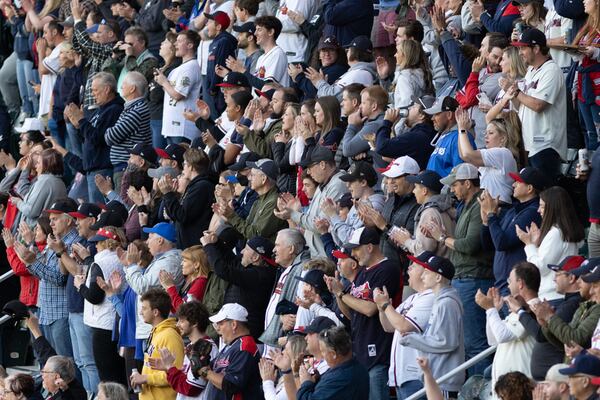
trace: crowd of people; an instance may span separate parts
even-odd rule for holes
[[[32,345],[41,370],[41,389],[30,375],[14,374],[3,378],[2,399],[267,399],[407,399],[423,389],[429,399],[456,399],[467,382],[487,384],[484,396],[508,400],[598,399],[600,391],[600,152],[596,151],[600,129],[600,0],[412,0],[0,0],[0,130],[0,212],[7,262],[20,280],[19,308],[32,337]],[[494,345],[496,352],[441,380],[439,379]]]

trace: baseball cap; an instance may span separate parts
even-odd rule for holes
[[[427,109],[432,107],[436,100],[435,96],[427,95],[420,97],[415,96],[411,96],[411,99],[413,103],[419,104],[422,108],[423,109]]]
[[[378,179],[377,174],[371,163],[368,163],[364,161],[357,161],[350,167],[347,174],[340,176],[340,180],[347,182],[352,182],[363,179],[367,181],[368,186],[372,187],[376,184]]]
[[[232,320],[244,322],[247,322],[248,312],[245,307],[237,303],[227,303],[222,306],[218,313],[208,318],[211,322],[216,323],[226,320]]]
[[[561,373],[560,370],[570,367],[568,364],[560,363],[554,365],[550,367],[545,376],[544,381],[550,382],[563,383],[568,383],[568,376]]]
[[[277,180],[279,173],[279,169],[273,160],[265,158],[259,160],[255,162],[247,162],[247,167],[257,169],[262,172],[268,177],[273,180]]]
[[[453,168],[450,174],[444,178],[441,179],[440,182],[445,185],[450,186],[455,182],[459,180],[475,179],[479,179],[479,172],[477,168],[473,164],[467,163],[461,163]]]
[[[221,30],[224,31],[228,28],[231,22],[230,18],[227,13],[226,13],[222,11],[218,11],[212,14],[204,13],[205,17],[209,19],[214,20],[217,24],[221,25]]]
[[[100,228],[93,237],[92,237],[87,241],[94,242],[98,242],[110,239],[114,240],[119,241],[119,236],[115,234],[110,232],[104,228]]]
[[[351,43],[343,47],[346,48],[357,48],[357,49],[365,52],[370,53],[373,51],[373,45],[370,39],[366,36],[359,36],[355,38],[354,38]]]
[[[409,183],[420,184],[437,193],[440,193],[443,187],[442,183],[440,182],[441,176],[437,172],[430,170],[425,170],[417,175],[410,175],[405,178]]]
[[[269,240],[261,236],[256,236],[248,240],[246,244],[252,249],[259,254],[261,258],[274,267],[276,264],[272,257],[273,255],[273,250],[274,246]]]
[[[124,220],[122,221],[126,221],[128,217],[128,210],[125,206],[124,204],[119,201],[115,200],[110,200],[105,206],[106,210],[109,210],[117,213]]]
[[[175,226],[172,223],[161,222],[150,228],[143,228],[143,232],[148,233],[153,233],[158,235],[171,242],[176,242],[177,238],[177,234]]]
[[[412,255],[408,255],[408,257],[411,261],[416,263],[433,272],[437,273],[450,280],[454,277],[455,271],[454,265],[452,263],[449,259],[435,255],[435,253],[429,251],[425,251],[416,257]]]
[[[169,144],[165,149],[155,148],[156,153],[160,158],[176,160],[179,164],[183,164],[183,156],[186,150],[186,149],[181,146],[177,144]]]
[[[179,171],[173,167],[163,166],[164,167],[154,168],[149,168],[147,172],[149,177],[159,179],[168,174],[169,175],[173,178],[175,178],[179,175]]]
[[[508,174],[511,178],[518,182],[524,183],[533,186],[536,190],[541,191],[545,189],[550,185],[545,175],[538,169],[534,167],[526,167],[522,169],[517,173],[511,172]]]
[[[332,151],[328,148],[321,146],[317,145],[311,153],[301,162],[301,167],[306,168],[322,161],[327,161],[329,162],[334,161],[334,155]]]
[[[86,29],[86,31],[87,33],[92,34],[97,33],[98,30],[100,26],[100,24],[95,24]]]
[[[257,153],[251,152],[246,152],[248,153],[243,153],[239,155],[238,161],[228,167],[229,170],[234,171],[240,171],[249,168],[247,165],[248,162],[253,162],[257,161],[261,158],[260,157]]]
[[[589,283],[600,281],[600,266],[596,261],[596,264],[587,274],[581,275],[581,278],[584,282]]]
[[[574,375],[579,373],[594,376],[600,376],[600,359],[594,356],[587,354],[580,354],[573,360],[572,364],[565,368],[560,369],[559,372],[564,375]]]
[[[70,198],[67,198],[56,201],[46,210],[49,213],[60,214],[64,214],[62,213],[68,214],[76,211],[78,206],[75,200]]]
[[[41,119],[35,118],[26,118],[23,123],[21,127],[17,127],[13,129],[18,133],[24,133],[30,131],[37,131],[44,132],[45,128],[43,123]]]
[[[83,203],[78,206],[76,211],[67,213],[74,218],[86,218],[91,217],[96,218],[102,212],[101,208],[97,205],[93,203]]]
[[[325,284],[324,275],[325,275],[323,271],[318,269],[314,269],[309,271],[303,276],[296,276],[295,278],[305,283],[310,285],[315,288],[318,294],[329,293],[329,290],[326,283]]]
[[[512,0],[512,5],[515,6],[523,5],[535,2],[540,2],[537,0]]]
[[[101,213],[98,218],[96,223],[92,224],[89,228],[93,230],[98,230],[106,226],[122,227],[125,221],[119,213],[112,210],[108,210]]]
[[[73,27],[74,25],[74,19],[71,15],[64,20],[64,21],[58,23],[64,27]]]
[[[271,101],[274,94],[276,90],[275,89],[271,89],[264,91],[262,91],[258,89],[254,89],[255,94],[259,97],[264,97],[270,101]]]
[[[319,40],[318,49],[319,51],[325,49],[336,49],[340,48],[340,44],[334,36],[326,36],[328,37],[323,37]]]
[[[356,261],[356,260],[351,254],[351,250],[343,247],[341,249],[335,250],[332,251],[332,255],[339,260],[340,259],[352,259]]]
[[[547,43],[545,34],[539,30],[535,28],[531,28],[524,31],[520,36],[518,40],[511,43],[512,46],[521,47],[531,46],[538,45],[542,47],[545,47]]]
[[[459,106],[458,101],[452,97],[448,96],[444,96],[446,97],[436,99],[432,106],[423,110],[426,114],[433,115],[443,112],[449,111],[453,112],[457,110]]]
[[[156,151],[154,149],[151,144],[145,144],[139,143],[134,145],[131,149],[128,150],[130,154],[137,155],[141,157],[145,160],[152,164],[156,164],[158,160]]]
[[[29,317],[29,312],[27,306],[19,300],[11,300],[5,304],[2,310],[3,313],[13,318],[18,319],[23,319]]]
[[[370,227],[362,227],[354,230],[347,243],[343,244],[346,249],[352,249],[364,245],[371,244],[375,245],[379,245],[380,241],[380,232],[376,228]]]
[[[570,271],[571,274],[580,277],[591,272],[591,270],[595,268],[598,265],[600,265],[600,257],[595,257],[597,258],[592,258],[584,261],[581,265],[581,266],[575,269]]]
[[[234,25],[232,28],[233,31],[240,33],[248,33],[253,35],[255,34],[255,30],[256,28],[254,22],[250,21],[240,25]]]
[[[298,305],[286,299],[283,299],[278,302],[275,309],[275,315],[279,315],[296,314],[298,310]]]
[[[579,268],[586,259],[584,257],[576,255],[578,256],[568,256],[563,259],[558,265],[552,264],[548,264],[547,267],[555,272],[558,271],[570,272],[575,269]]]
[[[308,334],[313,333],[319,333],[325,330],[336,326],[335,322],[329,318],[324,316],[320,316],[313,319],[309,325],[304,329],[304,333]]]
[[[247,77],[243,74],[238,72],[232,71],[227,74],[223,79],[221,83],[220,83],[215,86],[228,88],[237,87],[249,87],[251,86]]]
[[[347,208],[352,208],[354,204],[351,194],[352,193],[346,192],[335,202],[340,206],[338,207]]]
[[[399,177],[403,175],[416,175],[419,173],[420,169],[419,165],[414,159],[409,156],[402,156],[392,161],[387,167],[378,169],[383,175],[389,178],[395,178]]]

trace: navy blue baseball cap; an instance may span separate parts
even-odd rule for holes
[[[157,153],[154,148],[150,144],[146,144],[138,143],[128,150],[130,154],[138,155],[153,165],[157,163],[158,159]]]
[[[598,357],[588,354],[581,354],[574,359],[571,365],[567,368],[560,369],[559,372],[564,375],[568,375],[583,374],[594,376],[600,376],[600,360]]]
[[[271,241],[261,236],[256,236],[248,240],[246,244],[257,253],[259,254],[261,258],[271,265],[276,265],[276,262],[272,259],[273,251],[274,246]]]
[[[380,241],[381,234],[376,228],[370,227],[362,227],[354,230],[347,243],[344,243],[344,247],[347,249],[351,249],[356,248],[363,245],[371,244],[375,245],[379,245]]]
[[[600,257],[596,257],[588,260],[587,266],[589,270],[586,274],[580,274],[582,280],[587,283],[591,283],[595,282],[600,281]]]
[[[431,170],[425,170],[417,175],[408,175],[405,177],[406,181],[415,184],[420,184],[437,193],[440,193],[443,187],[442,183],[439,181],[443,178],[436,172]]]
[[[72,217],[81,219],[90,217],[97,218],[102,211],[102,209],[97,205],[93,203],[83,203],[78,206],[76,211],[67,213]]]
[[[158,235],[171,242],[176,242],[177,238],[177,232],[175,226],[170,223],[162,222],[157,224],[150,228],[143,228],[143,232],[148,233],[153,233]]]
[[[313,333],[319,333],[325,330],[336,326],[335,322],[329,318],[324,316],[320,316],[313,319],[311,323],[305,328],[304,333],[308,334]]]
[[[580,277],[587,274],[598,265],[600,264],[600,257],[596,257],[598,258],[594,258],[586,260],[577,268],[568,272],[578,277]]]
[[[434,253],[429,251],[425,251],[416,257],[408,254],[408,258],[413,262],[416,263],[433,272],[437,273],[450,280],[452,280],[454,276],[455,272],[454,266],[450,260],[446,258],[438,256]]]
[[[373,45],[369,37],[362,35],[364,36],[359,36],[355,38],[352,42],[345,46],[343,47],[346,48],[356,48],[367,53],[372,53],[373,49]]]
[[[324,275],[325,275],[324,271],[318,269],[314,269],[309,271],[303,276],[296,276],[295,278],[305,283],[310,285],[315,288],[318,294],[329,293],[329,290],[325,282]]]
[[[537,191],[542,191],[551,185],[544,173],[538,169],[534,167],[525,167],[517,173],[511,172],[508,175],[516,181],[519,182],[524,183],[528,185],[532,185]]]

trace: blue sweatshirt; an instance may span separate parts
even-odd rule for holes
[[[426,169],[427,164],[434,149],[431,143],[436,133],[432,125],[424,123],[418,124],[414,126],[409,130],[393,138],[389,138],[392,127],[392,122],[384,120],[382,126],[376,131],[376,152],[384,157],[395,158],[403,156],[409,156],[417,162],[421,170]]]
[[[534,221],[539,227],[541,223],[541,217],[537,210],[539,206],[539,198],[537,197],[524,203],[516,202],[510,207],[503,209],[499,215],[494,215],[489,217],[487,226],[482,226],[481,235],[482,244],[484,249],[495,249],[493,268],[495,280],[494,286],[499,289],[502,295],[509,295],[508,289],[507,279],[513,266],[517,263],[526,260],[526,255],[524,251],[524,243],[517,237],[515,226],[518,225],[523,231]]]
[[[218,65],[225,66],[225,60],[230,56],[235,57],[237,46],[237,40],[229,33],[225,31],[218,34],[213,40],[209,47],[207,67],[207,73],[208,89],[211,94],[215,96],[215,106],[218,112],[219,113],[223,112],[226,107],[223,94],[216,85],[222,82],[222,78],[215,73],[215,66]]]
[[[368,399],[369,395],[369,375],[365,367],[360,364],[354,357],[352,359],[330,369],[322,375],[318,383],[309,381],[305,381],[298,390],[297,395],[297,400],[310,400],[314,399],[325,400],[336,400],[340,399],[349,400],[361,400]]]
[[[301,73],[296,77],[296,81],[291,83],[293,87],[302,93],[302,101],[309,99],[313,99],[317,97],[317,90],[309,79],[307,79],[305,75]],[[334,64],[326,67],[322,67],[322,70],[327,79],[326,80],[328,84],[332,85],[349,69],[348,65],[340,64]]]
[[[513,23],[520,15],[517,7],[512,4],[512,0],[503,0],[498,6],[493,16],[486,12],[481,15],[480,20],[482,24],[488,32],[501,32],[507,36],[511,35],[513,28]]]
[[[358,36],[365,36],[370,37],[374,19],[374,10],[372,1],[368,0],[326,0],[323,6],[323,12],[325,25],[322,37],[335,36],[342,46],[347,46]]]
[[[453,130],[444,134],[439,138],[427,165],[426,169],[435,171],[443,178],[450,174],[453,167],[464,162],[460,157],[458,147],[458,130]],[[476,148],[475,142],[472,136],[469,134],[468,136],[472,146]]]
[[[589,177],[587,183],[587,198],[590,214],[590,220],[597,223],[600,218],[600,151],[596,151],[590,161],[591,161]]]

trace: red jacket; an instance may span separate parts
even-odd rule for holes
[[[19,299],[21,302],[28,306],[37,306],[38,293],[39,279],[31,274],[27,269],[24,263],[18,257],[13,247],[7,247],[7,257],[11,268],[20,279],[20,287],[21,287]],[[43,243],[37,243],[37,247],[41,253],[47,244]]]
[[[191,284],[186,291],[184,291],[180,294],[175,286],[170,287],[167,291],[171,299],[172,308],[171,310],[174,314],[181,304],[188,301],[188,297],[192,297],[194,300],[202,302],[208,279],[207,277],[197,277]]]

